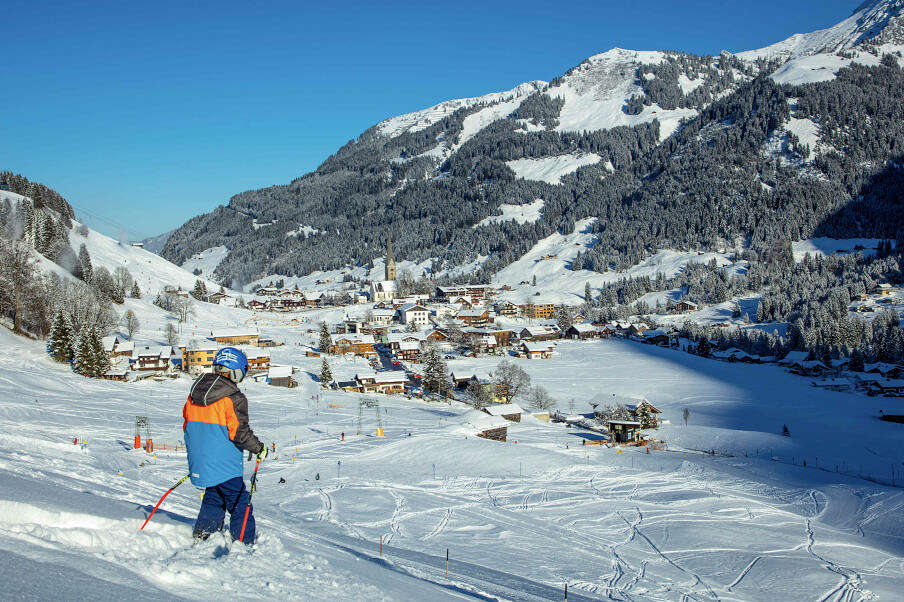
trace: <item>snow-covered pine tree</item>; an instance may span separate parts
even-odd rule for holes
[[[89,376],[97,378],[103,377],[110,367],[110,362],[103,346],[102,340],[96,329],[91,328],[89,332],[90,356],[90,360],[91,370]]]
[[[81,278],[84,282],[88,283],[91,282],[93,275],[93,268],[90,256],[85,244],[83,243],[80,247],[78,255],[79,265],[77,271],[76,276]]]
[[[321,368],[319,378],[321,384],[321,388],[325,388],[329,386],[329,383],[333,381],[333,376],[328,362],[325,356],[322,360]]]
[[[136,299],[140,299],[141,297],[141,291],[137,282],[133,282],[133,284],[131,288],[130,297]]]
[[[89,333],[93,330],[89,328],[85,328],[80,331],[74,352],[72,367],[75,372],[84,376],[88,376],[91,371],[91,346],[89,338]]]
[[[319,348],[322,353],[328,353],[331,345],[331,339],[329,329],[326,322],[321,322],[319,329]]]
[[[200,300],[204,300],[207,296],[207,291],[206,286],[202,280],[197,279],[193,288],[191,294],[195,299]]]
[[[48,348],[50,353],[57,362],[70,362],[73,358],[74,353],[73,336],[73,332],[68,320],[64,312],[60,310],[55,318],[48,343]]]
[[[425,392],[443,395],[446,393],[449,387],[449,378],[447,365],[441,357],[438,351],[433,347],[429,347],[424,355],[424,372],[422,385]]]

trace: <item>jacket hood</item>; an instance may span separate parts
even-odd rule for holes
[[[207,406],[216,402],[224,397],[231,396],[240,392],[237,386],[228,378],[214,374],[204,374],[194,382],[190,391],[189,396],[193,405],[202,406]]]

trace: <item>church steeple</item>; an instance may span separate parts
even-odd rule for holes
[[[391,235],[388,239],[387,250],[385,261],[385,280],[395,280],[397,276],[395,262],[393,257]]]

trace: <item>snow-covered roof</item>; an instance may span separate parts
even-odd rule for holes
[[[790,365],[796,363],[804,362],[809,355],[809,352],[803,351],[789,351],[786,355],[779,363]]]
[[[271,366],[268,370],[267,374],[268,378],[286,378],[292,375],[292,366]]]
[[[481,411],[472,410],[462,415],[463,425],[473,432],[477,433],[498,428],[508,428],[509,422],[499,416],[493,416]]]
[[[110,336],[106,336],[102,338],[102,342],[104,351],[108,353],[112,352],[119,341],[118,336],[112,335]]]
[[[427,311],[427,309],[420,305],[415,303],[407,303],[398,308],[398,312],[403,313],[410,311]]]
[[[406,351],[419,350],[420,346],[418,341],[407,340],[403,340],[398,343],[400,351]]]
[[[457,317],[480,317],[486,314],[486,310],[476,309],[466,309],[458,312]]]
[[[531,336],[544,335],[554,334],[554,332],[549,328],[545,326],[526,326],[520,331],[521,333],[528,332]]]
[[[341,341],[346,341],[357,344],[374,344],[375,341],[373,336],[369,334],[342,334],[338,335],[331,335],[331,339],[333,343],[337,343]]]
[[[403,382],[407,381],[407,376],[404,371],[390,371],[386,372],[362,372],[355,375],[355,379],[359,381],[369,380],[378,383],[390,383]]]
[[[574,324],[570,327],[581,333],[585,333],[596,332],[598,329],[591,324],[583,323],[577,323],[579,324]]]
[[[525,411],[518,405],[513,403],[508,403],[506,404],[499,404],[487,406],[484,410],[492,416],[499,416],[515,414],[521,414]]]
[[[171,357],[173,353],[172,347],[168,346],[144,346],[133,351],[132,356],[134,360],[143,357],[158,357],[163,359],[167,359]]]
[[[526,341],[522,343],[522,344],[528,352],[543,352],[552,350],[552,344],[547,342],[540,342]]]
[[[222,338],[249,337],[257,337],[260,335],[257,331],[249,329],[242,329],[235,328],[231,329],[220,329],[212,331],[211,338],[217,339]]]

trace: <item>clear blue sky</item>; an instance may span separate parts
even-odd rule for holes
[[[53,2],[6,0],[2,10],[4,40],[0,74],[0,169],[9,169],[50,185],[72,201],[79,215],[93,214],[128,226],[127,236],[148,236],[166,231],[248,189],[284,183],[312,169],[339,146],[382,119],[451,99],[507,89],[525,81],[554,78],[590,55],[616,46],[633,49],[671,49],[710,54],[761,47],[796,33],[830,26],[851,14],[859,0],[760,0],[740,3],[721,0],[570,1],[330,2]],[[86,216],[87,223],[117,237],[119,227]]]

